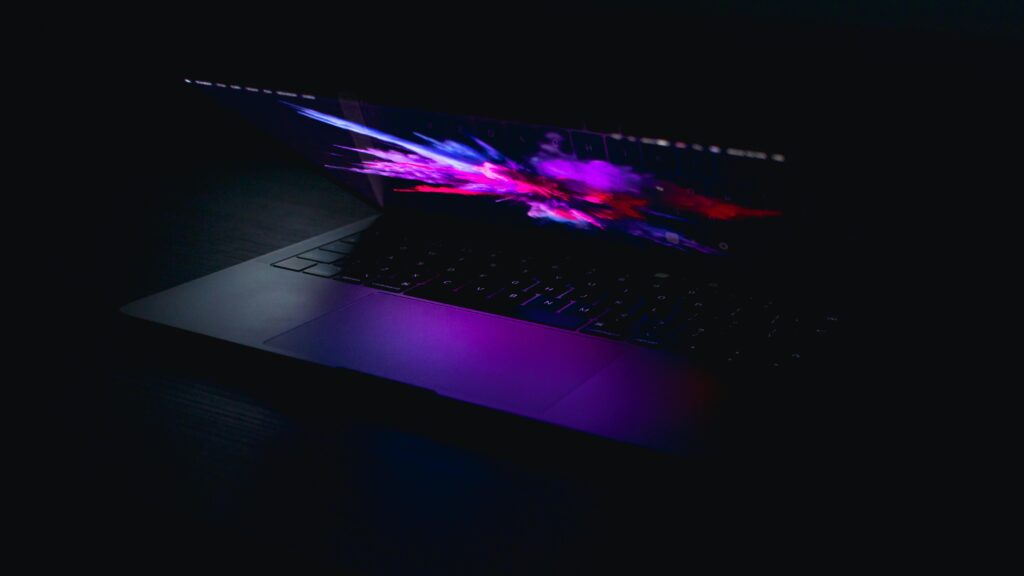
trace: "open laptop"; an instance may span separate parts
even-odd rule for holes
[[[763,387],[765,381],[785,381],[809,370],[827,370],[848,318],[828,219],[814,209],[798,158],[784,150],[757,150],[720,143],[691,142],[675,134],[626,134],[438,113],[284,90],[187,79],[193,85],[295,149],[339,183],[339,193],[356,194],[380,214],[124,306],[125,314],[278,354],[381,377],[474,404],[621,441],[678,453],[699,449],[700,427],[712,396],[728,381]]]

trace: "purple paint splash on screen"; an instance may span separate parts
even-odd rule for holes
[[[529,217],[554,221],[585,228],[620,231],[666,245],[710,254],[717,251],[685,236],[677,230],[667,229],[650,222],[654,219],[676,218],[665,213],[666,209],[714,220],[729,220],[780,215],[778,211],[750,208],[700,195],[690,189],[601,160],[580,159],[562,152],[550,144],[539,143],[537,152],[523,163],[516,162],[485,142],[473,137],[475,146],[450,140],[439,141],[426,135],[414,134],[422,143],[409,140],[325,113],[285,102],[303,116],[351,132],[369,137],[381,143],[380,147],[355,148],[338,146],[370,158],[350,166],[326,166],[331,168],[416,182],[410,186],[395,188],[396,192],[429,193],[488,197],[525,206]]]

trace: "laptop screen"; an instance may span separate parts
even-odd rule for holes
[[[482,223],[492,222],[529,226],[565,227],[585,233],[655,244],[684,252],[721,256],[762,251],[789,228],[798,211],[798,196],[788,177],[791,161],[782,150],[751,150],[720,143],[693,142],[666,135],[599,132],[579,127],[545,126],[408,109],[301,93],[188,79],[188,83],[208,92],[296,150],[348,190],[386,212],[441,213]]]

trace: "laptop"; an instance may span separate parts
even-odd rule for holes
[[[844,301],[841,235],[813,201],[814,183],[801,168],[806,159],[785,150],[689,140],[679,134],[635,134],[576,126],[553,126],[396,106],[349,98],[188,78],[186,82],[289,146],[338,184],[338,194],[353,194],[375,209],[376,215],[123,306],[127,315],[300,360],[379,377],[489,409],[659,451],[690,453],[703,449],[708,408],[727,389],[758,389],[832,371],[850,324],[850,303]]]

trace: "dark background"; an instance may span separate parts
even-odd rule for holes
[[[918,227],[929,205],[957,199],[955,181],[979,141],[992,148],[1011,118],[1013,57],[1019,51],[1019,28],[1010,5],[985,4],[968,11],[953,3],[817,8],[787,2],[781,9],[733,1],[667,9],[650,3],[582,8],[503,3],[453,11],[380,9],[325,13],[299,6],[278,6],[269,19],[238,11],[227,17],[180,6],[149,15],[151,22],[91,29],[51,92],[61,131],[46,130],[47,187],[32,192],[42,205],[11,223],[29,233],[43,223],[58,230],[42,252],[61,255],[55,281],[28,286],[53,314],[28,331],[41,352],[27,378],[48,383],[41,423],[47,432],[44,518],[59,561],[127,567],[143,564],[219,565],[329,564],[354,573],[466,572],[478,573],[562,572],[618,562],[640,572],[639,563],[665,557],[677,569],[692,561],[860,559],[895,548],[902,519],[916,514],[899,473],[907,460],[887,415],[909,373],[884,364],[885,337],[859,342],[857,365],[844,366],[765,430],[734,414],[737,435],[751,441],[695,460],[672,459],[357,378],[120,317],[119,305],[355,220],[369,212],[271,141],[180,84],[183,77],[353,94],[382,101],[557,124],[610,126],[641,134],[679,131],[694,140],[719,140],[739,147],[792,149],[815,159],[825,201],[848,208],[846,224],[864,246],[859,265],[879,280],[861,295],[887,334],[897,282],[891,271],[919,264]]]

